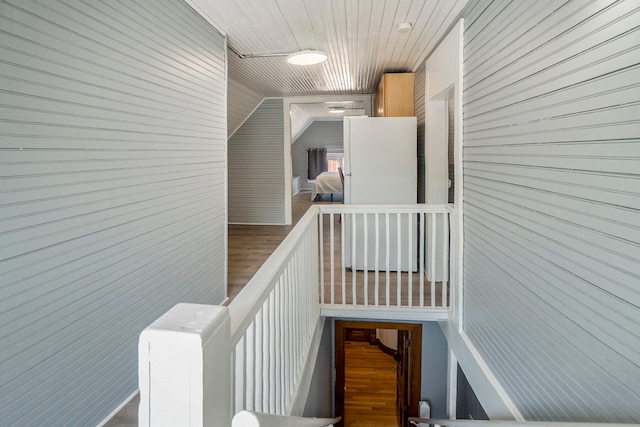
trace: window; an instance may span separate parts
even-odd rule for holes
[[[327,154],[328,170],[330,172],[338,172],[338,167],[344,168],[344,154],[341,152],[330,152]]]

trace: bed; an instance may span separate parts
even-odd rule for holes
[[[343,186],[341,178],[339,172],[324,172],[319,175],[315,178],[314,188],[311,197],[311,201],[315,200],[318,195],[323,194],[343,194]]]

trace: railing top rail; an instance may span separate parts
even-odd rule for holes
[[[237,413],[234,417],[232,423],[232,427],[320,427],[324,427],[336,424],[341,420],[341,417],[331,418],[315,418],[277,415],[244,410]]]
[[[443,204],[441,205],[416,204],[404,205],[391,205],[369,204],[324,204],[322,205],[313,205],[318,207],[321,213],[447,213],[451,212],[450,205]]]
[[[287,261],[296,250],[309,227],[316,224],[318,213],[317,207],[312,205],[282,242],[260,268],[253,277],[229,305],[232,345],[236,345],[273,288]]]
[[[640,424],[611,423],[601,422],[597,423],[585,422],[548,422],[526,421],[505,421],[483,420],[461,420],[439,419],[417,418],[409,418],[408,420],[412,425],[424,424],[428,424],[432,425],[436,424],[449,427],[594,427],[598,426],[613,427],[640,427]]]

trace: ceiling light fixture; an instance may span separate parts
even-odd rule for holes
[[[405,33],[411,31],[412,27],[412,23],[410,22],[403,22],[399,24],[397,28],[397,31],[401,33]]]
[[[314,50],[305,50],[288,55],[287,62],[294,65],[313,65],[321,63],[327,60],[327,55],[325,52]]]
[[[333,113],[337,114],[341,113],[345,113],[345,109],[343,108],[331,108],[330,110],[329,108],[329,113]]]
[[[327,60],[328,56],[325,52],[314,50],[304,50],[292,53],[273,53],[245,54],[241,53],[231,45],[227,44],[228,49],[235,54],[238,58],[243,59],[271,58],[278,57],[287,57],[288,63],[295,65],[303,65],[301,66],[318,64]]]

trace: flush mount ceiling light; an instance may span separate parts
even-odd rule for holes
[[[345,109],[340,107],[336,107],[338,108],[333,108],[329,109],[329,113],[339,114],[340,113],[345,113]]]
[[[403,22],[399,24],[397,28],[397,31],[401,33],[405,33],[411,31],[412,27],[412,23],[410,22]]]
[[[250,53],[246,54],[241,53],[231,45],[227,44],[228,49],[238,56],[238,58],[243,59],[271,58],[278,57],[287,57],[288,63],[295,65],[312,65],[321,63],[327,60],[328,55],[324,52],[315,50],[304,50],[292,53],[264,53],[254,54]]]
[[[312,65],[321,63],[327,60],[327,55],[325,52],[313,50],[304,50],[299,52],[294,53],[287,56],[287,62],[293,65]]]

